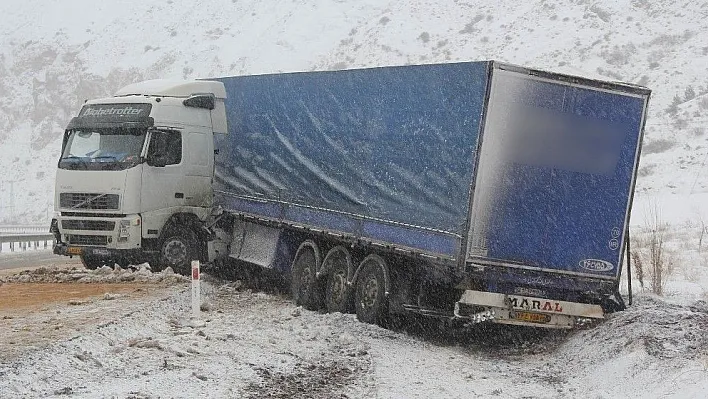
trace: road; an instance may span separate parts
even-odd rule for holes
[[[38,250],[29,250],[21,252],[4,252],[0,253],[0,270],[4,270],[45,266],[54,266],[75,265],[80,266],[82,261],[77,257],[71,258],[53,254],[50,249],[42,249]]]

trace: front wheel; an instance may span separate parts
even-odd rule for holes
[[[191,260],[198,260],[198,250],[196,237],[193,232],[185,228],[174,228],[168,232],[162,242],[160,254],[159,269],[161,270],[169,266],[177,273],[184,275],[189,275],[191,271]]]
[[[86,269],[91,270],[95,270],[101,267],[105,264],[105,261],[99,258],[92,257],[87,255],[81,255],[80,258],[83,265]]]
[[[355,309],[358,320],[366,323],[384,326],[388,313],[388,302],[386,297],[385,264],[377,257],[373,257],[364,261],[360,270],[356,281],[355,300]]]

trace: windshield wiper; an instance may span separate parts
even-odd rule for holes
[[[73,164],[74,165],[81,165],[85,168],[88,168],[88,163],[85,161],[83,157],[80,157],[71,155],[71,156],[64,157],[60,159],[60,163],[62,161],[66,161],[70,160],[69,165]]]
[[[114,161],[118,161],[117,157],[110,155],[101,155],[103,156],[98,156],[91,158],[92,160],[105,159],[111,159]]]

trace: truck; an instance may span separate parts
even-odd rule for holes
[[[251,265],[283,276],[297,304],[308,309],[355,313],[360,321],[385,325],[398,315],[413,314],[470,324],[484,322],[567,329],[624,307],[619,284],[650,90],[636,85],[585,78],[492,61],[466,62],[224,77],[187,81],[152,80],[125,86],[112,97],[88,100],[66,128],[56,176],[55,215],[51,225],[57,254],[80,257],[87,268],[149,262],[155,271],[168,267],[187,274],[192,260],[225,269]]]

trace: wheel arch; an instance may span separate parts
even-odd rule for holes
[[[172,229],[179,227],[184,227],[190,229],[196,234],[198,238],[203,239],[206,233],[203,228],[201,221],[195,213],[179,212],[171,215],[165,223],[161,231],[160,238],[164,238],[170,231]]]
[[[315,241],[310,239],[307,239],[301,243],[298,248],[292,260],[290,269],[289,273],[293,274],[292,273],[293,266],[296,261],[302,252],[303,251],[310,249],[314,252],[316,266],[315,270],[318,271],[322,265],[322,261],[321,252],[318,245]]]

